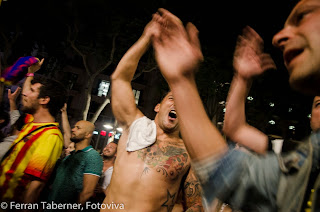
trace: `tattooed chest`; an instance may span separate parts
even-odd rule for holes
[[[150,171],[154,170],[161,174],[165,177],[171,179],[169,180],[174,180],[178,178],[182,174],[184,174],[190,165],[189,156],[184,148],[173,146],[168,146],[161,148],[157,145],[152,145],[154,146],[149,147],[138,152],[138,157],[144,161],[145,167],[142,174],[146,174],[147,175]]]

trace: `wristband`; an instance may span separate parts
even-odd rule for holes
[[[26,77],[33,77],[34,75],[34,73],[28,73],[27,72]]]

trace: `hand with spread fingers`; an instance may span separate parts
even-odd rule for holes
[[[275,64],[270,55],[263,52],[264,43],[261,37],[251,28],[247,26],[243,29],[243,34],[239,36],[237,42],[234,54],[233,63],[234,69],[238,75],[245,79],[250,79],[255,76],[259,75],[263,73],[267,70],[276,68]]]
[[[192,23],[188,23],[185,28],[180,19],[168,11],[164,9],[159,9],[158,12],[153,15],[153,19],[159,24],[159,32],[154,34],[153,39],[153,46],[155,50],[156,55],[156,59],[162,73],[168,82],[179,80],[182,76],[189,77],[193,77],[194,74],[203,58],[200,46],[200,42],[198,38],[198,30]]]

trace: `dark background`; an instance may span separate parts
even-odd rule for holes
[[[86,1],[78,0],[50,0],[36,1],[8,0],[3,2],[0,7],[0,24],[2,36],[0,40],[0,52],[4,58],[6,39],[13,39],[15,35],[19,34],[19,38],[10,47],[7,60],[7,64],[13,63],[19,56],[30,55],[34,50],[39,58],[46,57],[45,65],[52,66],[52,61],[58,63],[57,67],[62,68],[67,65],[83,68],[82,59],[71,50],[66,39],[68,35],[68,27],[76,26],[79,31],[78,41],[85,47],[92,45],[101,50],[108,49],[109,41],[112,34],[119,33],[117,50],[113,64],[104,73],[109,76],[125,52],[140,36],[144,27],[151,19],[152,14],[160,7],[167,9],[179,17],[184,23],[191,22],[197,26],[205,60],[198,77],[198,87],[211,119],[216,114],[221,114],[215,122],[222,122],[223,113],[220,106],[210,110],[210,103],[216,104],[221,101],[225,101],[233,73],[232,66],[232,57],[237,37],[243,28],[248,25],[255,29],[265,41],[265,51],[271,54],[277,66],[277,70],[271,70],[256,79],[249,95],[253,97],[253,101],[248,101],[247,108],[248,122],[266,133],[296,139],[300,139],[310,133],[308,116],[311,110],[312,97],[305,97],[296,92],[291,90],[288,84],[288,74],[283,64],[281,52],[273,47],[271,43],[273,35],[281,29],[292,8],[296,4],[297,0],[283,0],[255,1],[250,0],[234,1],[206,1],[202,0],[188,1],[175,0],[123,1],[95,0]],[[295,126],[295,130],[288,130],[288,126]],[[269,124],[269,120],[275,120],[275,125]],[[270,103],[274,103],[274,107],[270,107]]]

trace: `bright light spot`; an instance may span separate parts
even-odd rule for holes
[[[275,123],[275,121],[274,120],[270,120],[269,123],[269,124],[274,125]]]
[[[114,138],[117,139],[119,139],[121,135],[121,133],[117,133],[119,134],[115,134]]]
[[[97,131],[93,131],[94,136],[95,135],[99,134],[99,132]]]
[[[223,110],[224,114],[226,112],[226,108],[224,108]]]
[[[219,103],[220,105],[224,105],[225,103],[225,101],[220,101]]]
[[[251,100],[252,102],[253,98],[252,96],[248,96],[247,98],[250,102]]]
[[[110,85],[110,82],[108,81],[102,80],[100,84],[99,85],[98,92],[97,96],[101,97],[102,96],[107,96]]]
[[[122,132],[123,130],[123,129],[119,127],[120,128],[115,128],[118,130],[116,131]]]
[[[290,108],[289,107],[288,112],[292,112],[292,108]]]
[[[270,107],[274,107],[275,104],[272,102],[270,102],[269,105]]]
[[[217,125],[223,125],[223,122],[217,122]]]
[[[311,114],[310,115],[309,113],[308,118],[311,118]]]
[[[295,126],[289,126],[290,131],[291,130],[294,130],[295,128]]]
[[[111,125],[107,124],[106,125],[102,125],[107,129],[113,129],[113,127]]]

